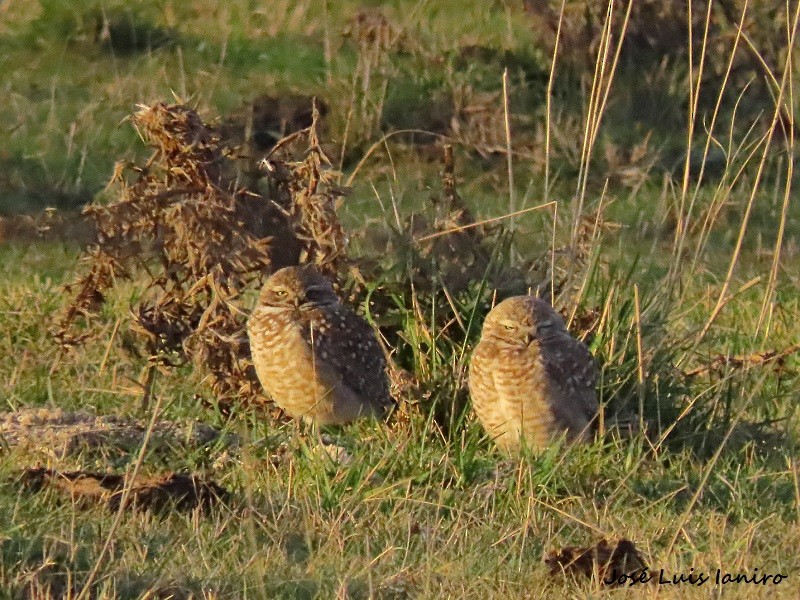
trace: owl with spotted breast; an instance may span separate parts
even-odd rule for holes
[[[469,387],[474,411],[483,426],[501,450],[514,454],[524,446],[539,450],[563,435],[570,442],[590,441],[592,425],[599,408],[596,396],[597,372],[592,355],[584,344],[570,335],[561,316],[545,301],[533,296],[515,296],[502,301],[490,311],[484,322],[480,340],[471,358],[469,369]]]
[[[264,390],[289,416],[322,425],[347,423],[363,416],[382,417],[391,405],[385,359],[374,332],[367,322],[339,300],[330,282],[311,266],[281,268],[267,279],[248,320],[247,327],[254,367]]]

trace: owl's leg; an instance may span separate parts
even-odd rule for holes
[[[302,444],[306,444],[310,447],[322,443],[319,425],[315,422],[313,418],[304,416],[300,419],[294,420],[294,433],[297,438]]]

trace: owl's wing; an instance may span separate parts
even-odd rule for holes
[[[588,426],[597,415],[599,407],[596,395],[598,372],[592,355],[584,344],[565,332],[542,343],[539,350],[542,356],[542,361],[551,386],[551,397],[557,400],[552,407],[558,421],[572,432],[578,434],[588,430]]]
[[[326,366],[332,374],[364,401],[370,403],[375,409],[384,410],[391,405],[385,359],[374,332],[367,322],[347,307],[341,305],[316,309],[324,312],[324,318],[313,319],[311,328],[306,328],[307,342],[313,350],[315,359]]]

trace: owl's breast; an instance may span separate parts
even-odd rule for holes
[[[264,389],[281,408],[294,419],[304,417],[325,420],[324,415],[328,413],[333,402],[331,387],[322,375],[322,365],[318,365],[301,329],[301,325],[292,319],[290,315],[272,314],[256,309],[248,322],[248,330],[254,367]]]

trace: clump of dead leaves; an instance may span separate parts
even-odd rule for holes
[[[613,542],[603,539],[593,546],[587,547],[570,546],[558,551],[551,552],[544,560],[549,569],[550,575],[555,576],[560,574],[580,578],[593,578],[598,582],[613,585],[624,575],[630,578],[634,578],[647,571],[648,567],[640,552],[632,541],[623,538]]]

